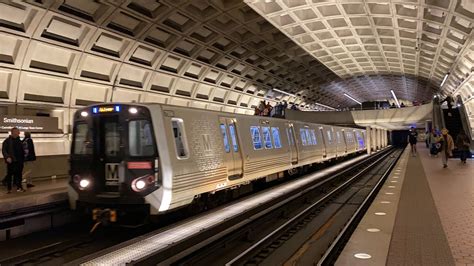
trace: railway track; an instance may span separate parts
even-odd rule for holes
[[[336,173],[330,175],[319,173],[321,178],[313,179],[307,185],[295,188],[289,193],[279,195],[265,202],[260,203],[251,208],[240,208],[241,212],[236,215],[224,218],[218,223],[207,225],[207,218],[214,219],[209,216],[230,210],[232,206],[225,206],[212,212],[183,221],[173,226],[153,232],[104,251],[73,262],[74,264],[87,263],[126,263],[132,265],[172,264],[177,265],[202,265],[206,264],[220,265],[227,264],[245,265],[262,264],[273,265],[280,264],[292,256],[284,256],[283,248],[288,250],[288,245],[293,246],[293,250],[302,245],[295,240],[302,239],[309,240],[301,236],[316,235],[319,239],[327,237],[327,241],[317,241],[322,248],[319,254],[320,258],[338,235],[341,229],[357,210],[373,189],[368,186],[377,183],[373,177],[387,171],[396,160],[401,152],[394,149],[388,149],[356,162],[348,162]],[[235,204],[254,200],[251,197]],[[340,219],[341,213],[347,216],[347,220]],[[188,233],[179,232],[177,228],[183,228]],[[334,231],[329,238],[329,231]]]

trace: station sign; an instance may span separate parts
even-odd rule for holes
[[[58,129],[59,121],[57,117],[28,116],[24,116],[8,115],[6,116],[0,116],[0,132],[9,132],[13,127],[17,127],[21,131],[28,131],[34,133],[62,133],[62,130]]]

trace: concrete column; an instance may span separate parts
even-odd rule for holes
[[[378,127],[376,130],[376,149],[377,151],[380,150],[380,130]]]
[[[367,154],[370,155],[372,153],[371,148],[371,129],[370,127],[366,127],[366,146]]]
[[[371,143],[372,151],[376,152],[374,151],[378,150],[376,148],[376,130],[377,129],[373,128],[371,130],[372,135],[371,133],[372,137],[371,135]]]

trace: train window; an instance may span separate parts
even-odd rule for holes
[[[189,156],[188,146],[187,146],[185,133],[183,120],[179,118],[173,118],[171,119],[175,143],[175,147],[178,158],[179,159],[187,159]]]
[[[155,152],[153,144],[154,143],[153,138],[151,123],[147,120],[134,120],[129,122],[129,150],[130,156],[153,156]]]
[[[251,133],[254,149],[257,150],[262,149],[262,144],[260,132],[260,128],[257,126],[251,126],[250,131],[251,129]]]
[[[229,153],[230,151],[230,147],[227,134],[226,125],[224,124],[220,124],[221,131],[223,139],[224,146],[226,153]]]
[[[270,132],[270,128],[268,127],[262,127],[262,131],[264,140],[265,148],[268,149],[272,149],[273,147]]]
[[[235,127],[236,126],[232,123],[233,124],[229,124],[229,130],[231,138],[234,151],[234,152],[238,152],[238,144],[236,136]]]
[[[311,130],[311,134],[312,140],[314,145],[317,145],[317,140],[315,130]]]
[[[310,131],[309,129],[305,129],[306,139],[307,145],[314,145],[314,143],[312,141]]]
[[[77,124],[75,129],[74,144],[74,154],[77,155],[91,155],[93,152],[93,148],[92,133],[89,127],[86,123],[81,123]]]
[[[276,148],[280,148],[282,147],[280,137],[279,130],[280,129],[276,127],[272,127],[271,130],[272,130],[272,134],[274,142],[275,149]]]
[[[105,138],[105,155],[108,156],[114,157],[115,156],[119,156],[120,148],[120,133],[119,126],[118,122],[105,122],[104,124]]]
[[[331,131],[328,130],[327,133],[328,139],[328,143],[331,144],[332,144],[332,136]]]
[[[300,129],[300,135],[303,147],[304,146],[306,146],[306,136],[305,129],[301,128],[303,129]]]

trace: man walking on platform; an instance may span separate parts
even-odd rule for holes
[[[2,146],[2,150],[3,156],[7,165],[7,174],[5,178],[6,183],[7,187],[7,193],[11,193],[12,185],[12,177],[18,192],[25,192],[22,186],[22,175],[24,160],[24,152],[22,143],[19,137],[20,132],[18,128],[15,127],[11,129],[11,135],[4,140]]]
[[[416,146],[417,140],[418,135],[414,127],[411,127],[411,128],[408,135],[408,139],[409,143],[410,143],[412,156],[416,156],[417,152]]]

